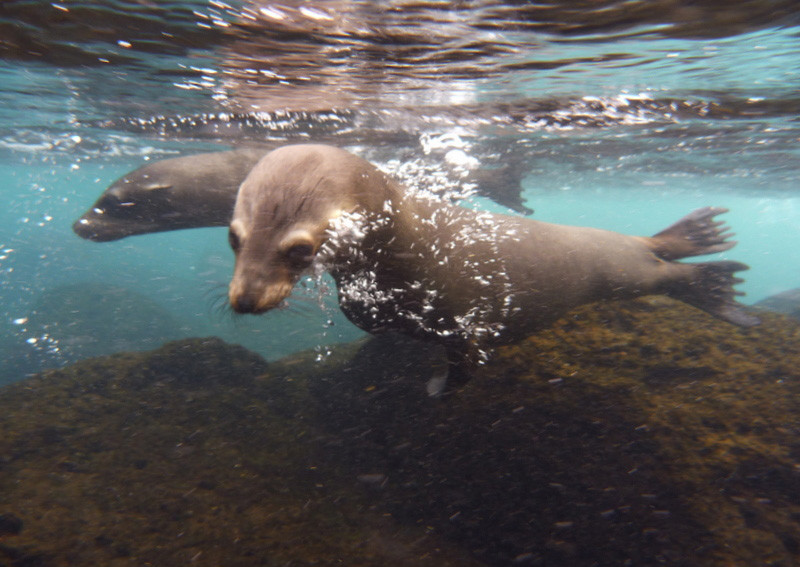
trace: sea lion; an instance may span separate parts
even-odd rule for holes
[[[127,236],[178,229],[229,225],[237,190],[247,174],[268,149],[257,148],[199,154],[157,161],[136,169],[114,182],[101,196],[90,209],[73,224],[73,231],[83,238],[99,242],[116,240]]]
[[[341,310],[358,327],[372,333],[393,329],[418,338],[437,340],[447,348],[451,376],[468,377],[473,366],[487,360],[491,346],[517,341],[545,327],[572,308],[585,303],[653,294],[667,294],[744,328],[759,323],[736,302],[733,285],[742,281],[732,275],[748,267],[737,262],[678,263],[676,259],[728,250],[735,245],[725,224],[713,219],[727,209],[707,207],[694,212],[653,237],[636,237],[593,228],[565,226],[463,208],[419,192],[408,191],[368,162],[339,148],[321,145],[295,145],[278,148],[259,160],[238,191],[228,237],[235,256],[235,268],[229,287],[229,303],[236,312],[258,314],[280,306],[304,272],[327,270],[336,282]]]

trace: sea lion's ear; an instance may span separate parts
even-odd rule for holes
[[[230,223],[228,239],[231,248],[236,254],[239,250],[242,243],[246,237],[246,231],[243,223],[239,219],[235,219]]]
[[[285,257],[288,262],[296,267],[304,267],[312,261],[319,247],[319,244],[310,230],[300,228],[292,231],[283,238],[278,245],[278,251]]]
[[[314,237],[311,231],[303,228],[299,228],[291,231],[282,239],[278,245],[278,250],[284,253],[286,253],[292,249],[298,247],[310,250],[310,254],[315,253],[318,246]]]

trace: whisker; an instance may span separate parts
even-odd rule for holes
[[[296,302],[308,305],[316,304],[317,300],[315,297],[309,295],[303,294],[292,294],[289,299],[294,302]]]
[[[235,313],[230,307],[227,292],[227,283],[217,282],[206,282],[210,285],[203,294],[206,300],[209,313],[213,319],[222,320],[234,320]]]
[[[223,295],[227,295],[227,291],[228,283],[222,282],[206,281],[206,289],[203,293],[203,297],[208,300],[212,301],[216,301],[219,297]]]
[[[284,312],[290,313],[306,319],[312,319],[311,305],[295,301],[299,298],[290,297],[277,308]]]

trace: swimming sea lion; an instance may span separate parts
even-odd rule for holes
[[[134,170],[113,183],[87,212],[73,224],[73,231],[83,238],[99,242],[116,240],[127,236],[161,231],[212,226],[227,226],[230,221],[237,190],[242,181],[258,160],[265,155],[267,149],[240,149],[232,151],[206,153],[157,161]]]
[[[371,164],[343,150],[323,145],[296,145],[279,148],[262,157],[244,181],[237,196],[228,237],[236,258],[229,290],[230,306],[239,313],[262,313],[281,305],[301,276],[312,268],[329,271],[337,285],[340,308],[355,325],[370,333],[393,330],[442,343],[447,349],[451,375],[464,375],[475,364],[486,360],[489,347],[518,340],[547,326],[573,307],[590,302],[655,294],[669,295],[742,327],[759,323],[736,302],[733,285],[742,281],[732,275],[748,266],[737,262],[678,263],[679,258],[723,251],[735,246],[725,225],[713,219],[727,209],[707,207],[696,211],[653,237],[637,237],[591,228],[565,226],[462,208],[420,193],[407,191]]]

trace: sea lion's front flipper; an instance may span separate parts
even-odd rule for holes
[[[735,272],[750,269],[747,265],[732,261],[717,261],[704,263],[684,264],[692,268],[693,276],[690,280],[677,284],[667,292],[670,296],[685,302],[733,324],[744,327],[754,326],[760,323],[759,319],[745,311],[745,306],[736,301],[735,297],[744,294],[733,289],[734,285],[744,281],[734,276]]]
[[[426,383],[426,391],[430,397],[439,397],[447,390],[448,369],[448,365],[442,364],[434,367],[431,377]]]
[[[470,342],[460,343],[445,344],[446,360],[442,360],[440,364],[435,365],[431,377],[426,384],[426,390],[431,397],[437,397],[447,392],[464,385],[471,379],[477,364],[479,350],[477,346]]]
[[[674,260],[686,257],[715,253],[729,250],[735,246],[737,242],[728,240],[733,234],[725,223],[713,219],[718,215],[728,212],[728,209],[717,207],[705,207],[694,211],[666,229],[647,239],[648,245],[656,255],[665,260]]]

